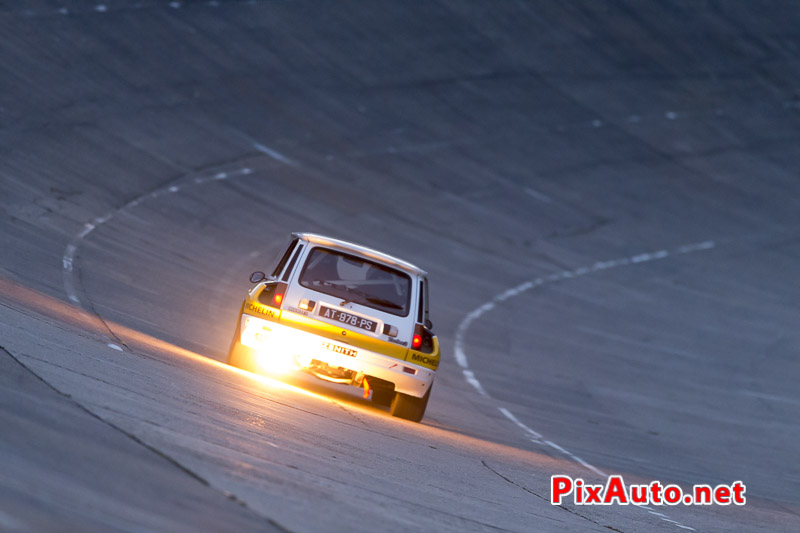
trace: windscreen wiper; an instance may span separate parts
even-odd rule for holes
[[[402,310],[404,307],[393,302],[386,299],[375,297],[371,297],[367,296],[366,299],[367,301],[386,307]]]

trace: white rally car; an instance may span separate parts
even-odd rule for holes
[[[255,271],[250,280],[256,284],[243,302],[228,356],[228,364],[255,372],[272,372],[301,369],[323,380],[363,387],[365,397],[371,396],[373,402],[390,407],[391,415],[419,422],[424,415],[440,358],[439,344],[428,316],[428,283],[426,273],[412,264],[372,249],[335,239],[309,233],[294,233],[290,244],[270,276]]]

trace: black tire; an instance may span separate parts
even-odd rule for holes
[[[372,397],[371,401],[377,405],[386,407],[390,407],[394,398],[395,394],[393,389],[385,388],[374,388],[372,391]]]
[[[420,422],[424,416],[427,405],[433,384],[432,382],[430,387],[422,398],[417,398],[412,396],[397,392],[392,401],[390,408],[390,415],[415,422]]]

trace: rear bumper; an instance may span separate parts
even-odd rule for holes
[[[434,371],[424,367],[369,350],[347,344],[344,340],[333,340],[311,333],[288,327],[277,322],[269,321],[243,313],[241,317],[241,333],[239,342],[254,351],[257,365],[268,371],[278,363],[298,369],[305,369],[314,360],[393,383],[397,392],[421,398],[429,390],[434,378]]]

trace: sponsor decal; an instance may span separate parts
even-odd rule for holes
[[[342,346],[327,342],[323,342],[322,345],[324,348],[333,352],[353,357],[356,357],[358,352],[356,350],[348,348]]]
[[[428,357],[422,354],[416,353],[412,353],[411,360],[414,362],[435,368],[438,368],[439,360],[436,358]]]
[[[291,312],[306,316],[308,316],[310,312],[293,307],[287,307],[286,309]]]
[[[248,306],[248,309],[255,312],[266,316],[270,318],[277,318],[277,311],[251,302]]]
[[[408,343],[405,341],[401,341],[401,340],[390,337],[389,337],[386,339],[390,342],[403,346],[407,346]]]

